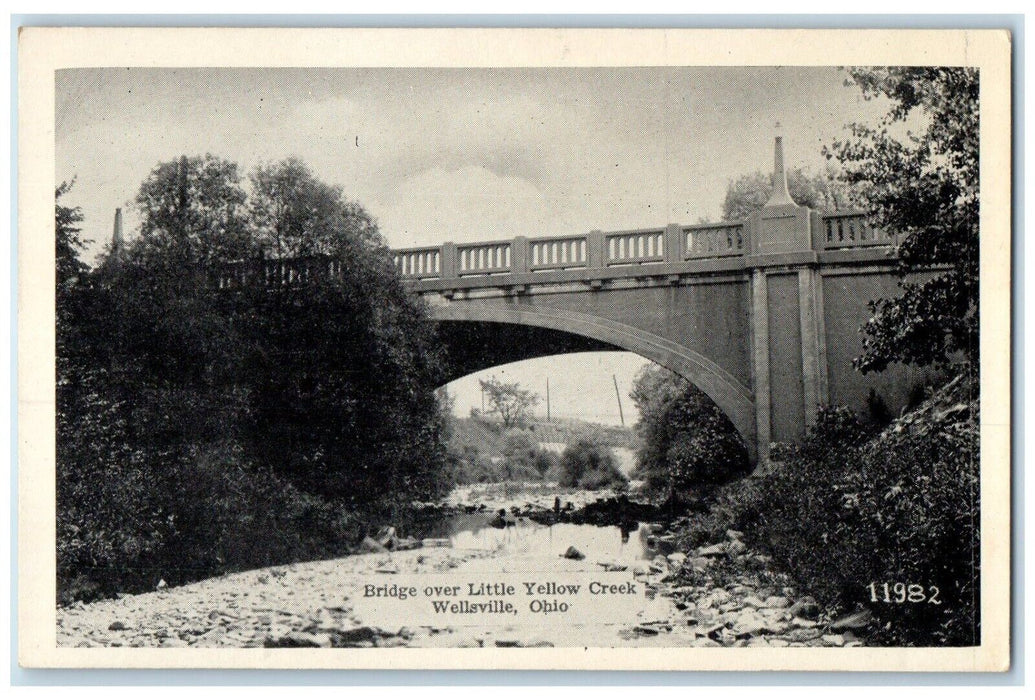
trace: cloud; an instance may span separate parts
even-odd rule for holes
[[[543,229],[550,215],[548,200],[534,184],[522,178],[497,174],[483,166],[470,165],[451,170],[436,167],[405,179],[395,190],[392,200],[376,205],[374,212],[391,245],[402,247],[439,244],[444,241],[463,242],[509,238],[519,235],[534,235]]]

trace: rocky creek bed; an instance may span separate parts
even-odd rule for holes
[[[532,549],[500,546],[492,549],[457,548],[442,538],[427,540],[428,546],[416,547],[416,538],[397,538],[407,546],[394,552],[390,540],[383,549],[332,560],[300,563],[226,575],[183,586],[57,609],[57,639],[59,646],[190,647],[432,647],[633,646],[748,647],[861,646],[869,620],[863,613],[829,621],[814,600],[797,596],[791,587],[777,585],[766,573],[766,557],[747,549],[739,532],[728,531],[724,540],[686,552],[675,551],[680,520],[669,525],[641,524],[635,535],[646,539],[644,554],[603,558],[570,550],[562,538]],[[372,577],[400,573],[451,572],[476,574],[491,572],[628,571],[647,593],[634,619],[622,624],[579,624],[556,626],[403,626],[386,629],[369,624],[358,615],[352,603]],[[546,493],[533,497],[446,503],[443,512],[506,512],[505,537],[520,543],[521,535],[557,522],[626,522],[648,514],[647,507],[609,494],[571,495],[580,506],[566,511],[554,509],[554,495]],[[631,536],[623,527],[623,540]]]

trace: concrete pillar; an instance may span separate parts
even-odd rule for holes
[[[529,272],[529,249],[528,238],[524,236],[517,236],[512,240],[511,247],[511,272],[517,274]]]
[[[751,323],[756,424],[757,455],[759,463],[765,463],[769,457],[769,445],[771,437],[771,397],[769,355],[770,351],[769,343],[768,282],[765,270],[757,269],[752,271],[751,286]]]
[[[685,238],[682,226],[678,224],[668,224],[664,233],[664,262],[668,263],[677,262],[681,262],[684,254]]]
[[[801,350],[804,404],[804,416],[806,429],[815,424],[817,408],[829,402],[827,379],[825,333],[823,319],[822,290],[822,280],[817,269],[803,268],[798,271],[799,300],[801,335]]]
[[[457,248],[454,242],[444,242],[441,249],[440,273],[441,279],[455,279],[458,277],[457,266]]]
[[[587,268],[592,269],[601,269],[605,267],[604,237],[602,232],[598,230],[594,230],[587,234]]]

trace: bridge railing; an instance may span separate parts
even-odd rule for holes
[[[896,243],[896,237],[881,229],[872,227],[869,221],[869,216],[867,212],[859,210],[854,210],[821,215],[820,242],[825,249],[837,249],[892,245]]]
[[[490,274],[499,274],[511,271],[512,241],[496,241],[491,242],[456,246],[457,262],[457,272],[460,276]]]
[[[334,257],[322,255],[300,257],[235,261],[223,265],[216,271],[215,285],[220,289],[229,289],[257,285],[270,288],[291,286],[339,276],[342,270],[342,262]]]
[[[605,234],[606,265],[623,265],[656,263],[665,261],[665,228],[624,231]]]
[[[715,224],[702,224],[683,227],[684,241],[684,255],[686,259],[697,259],[743,255],[745,248],[745,222],[736,222],[723,222]]]
[[[572,269],[601,269],[611,267],[675,263],[742,256],[752,251],[752,219],[743,220],[682,226],[673,223],[666,227],[605,232],[595,231],[583,235],[536,238],[518,237],[514,239],[462,244],[447,243],[436,247],[410,248],[395,251],[395,263],[404,279],[424,279],[469,277],[515,273],[530,273]],[[897,237],[872,226],[865,211],[851,210],[825,214],[813,212],[811,228],[814,250],[855,249],[898,244]]]
[[[529,271],[558,269],[581,268],[587,267],[589,246],[588,235],[576,236],[554,237],[538,239],[527,240],[528,250],[527,258]]]
[[[433,278],[441,276],[442,253],[440,247],[423,247],[398,250],[394,251],[396,265],[403,277],[418,279],[423,278]]]

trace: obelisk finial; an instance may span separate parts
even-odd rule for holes
[[[782,136],[780,132],[781,128],[780,122],[776,121],[776,128],[774,163],[773,186],[772,194],[765,206],[767,207],[789,205],[795,204],[789,193],[784,160]]]

